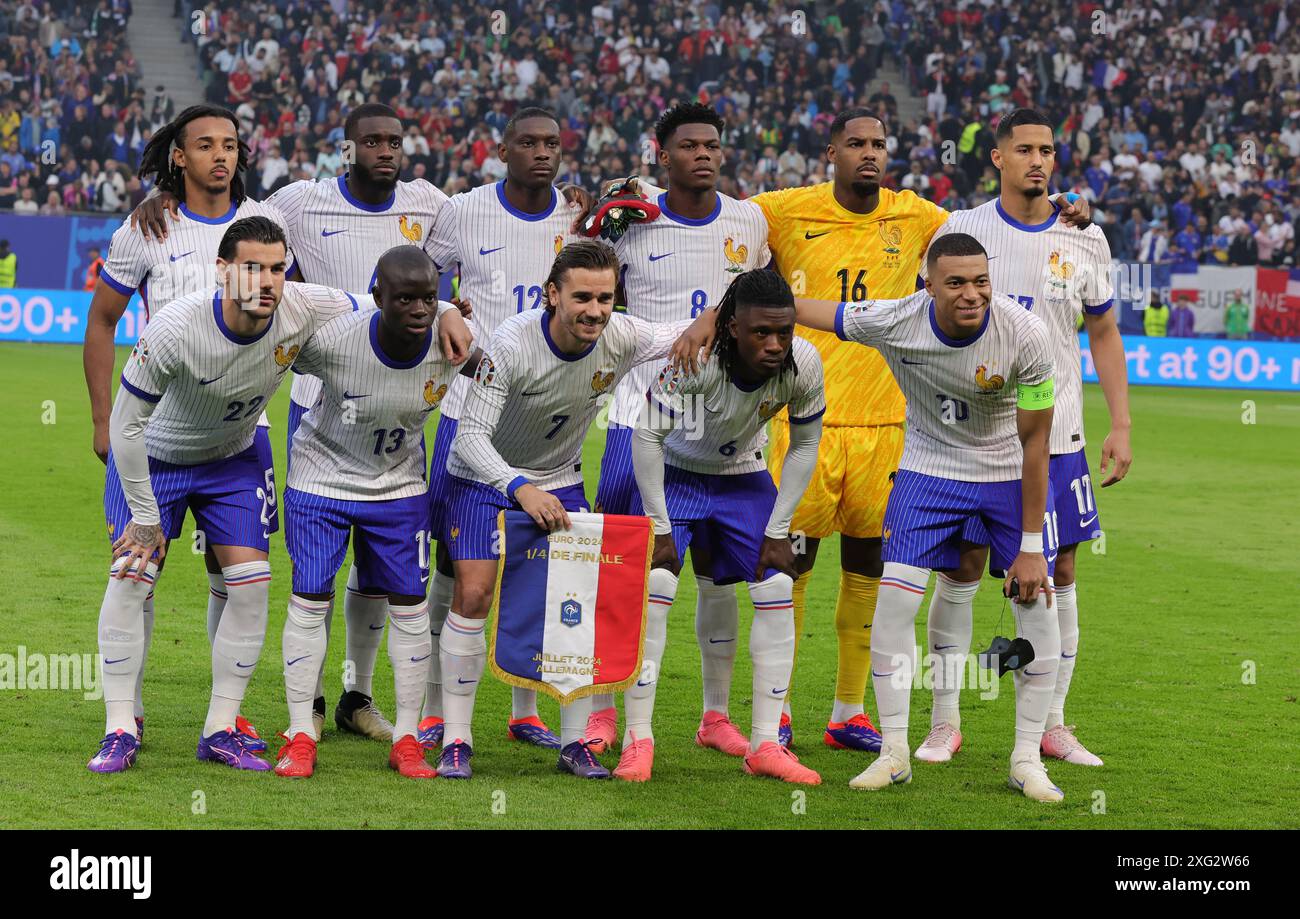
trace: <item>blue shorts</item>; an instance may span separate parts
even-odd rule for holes
[[[597,512],[603,513],[639,516],[644,514],[642,501],[634,473],[631,446],[633,431],[631,427],[611,423],[607,429],[605,446],[601,464],[595,504]]]
[[[505,509],[520,509],[519,505],[496,489],[486,484],[449,475],[450,499],[447,505],[448,549],[452,560],[495,560],[499,557],[496,538],[498,513]],[[547,491],[560,500],[566,510],[574,512],[588,511],[588,506],[582,484],[573,485]]]
[[[240,546],[269,552],[269,536],[279,528],[270,441],[265,428],[258,427],[252,445],[231,457],[194,465],[178,465],[149,457],[150,483],[159,508],[161,525],[169,541],[180,536],[187,509],[191,511],[207,545]],[[104,507],[110,543],[118,538],[132,518],[110,450],[104,494]]]
[[[335,578],[346,556],[350,534],[359,581],[363,590],[423,597],[429,575],[430,536],[427,530],[427,503],[424,495],[381,501],[359,501],[330,498],[286,487],[284,497],[286,512],[286,544],[293,563],[293,592],[301,594],[333,594]]]
[[[1068,547],[1097,538],[1101,532],[1085,449],[1073,453],[1051,455],[1049,469],[1049,511],[1055,513],[1055,539],[1057,547]],[[988,534],[978,519],[971,519],[964,529],[963,540],[983,545],[988,545]]]
[[[1022,537],[1021,480],[985,483],[965,482],[926,475],[909,470],[899,470],[895,476],[884,518],[882,550],[882,561],[901,563],[934,570],[950,570],[959,567],[962,540],[990,545],[990,569],[1003,571],[1010,566],[1019,552]],[[1050,575],[1054,570],[1057,545],[1044,521],[1044,547]]]
[[[299,405],[291,399],[289,405],[286,442],[286,481],[291,468],[292,446],[294,435],[300,424],[303,417],[310,409]]]
[[[665,465],[665,497],[680,563],[689,546],[697,562],[704,556],[708,556],[713,582],[720,585],[754,581],[762,544],[777,494],[777,487],[768,471],[726,475],[697,473]],[[775,569],[766,569],[760,580],[776,573]]]
[[[450,484],[451,477],[447,469],[452,443],[458,427],[457,419],[441,415],[436,432],[432,458],[428,474],[427,503],[427,512],[429,516],[429,528],[439,542],[446,542],[446,525],[447,509],[451,491]]]

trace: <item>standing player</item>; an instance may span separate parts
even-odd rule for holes
[[[666,637],[668,612],[676,593],[681,561],[689,544],[706,548],[694,561],[710,581],[723,586],[747,581],[755,612],[749,643],[753,667],[753,721],[744,761],[745,772],[802,784],[820,784],[820,777],[778,742],[779,723],[793,665],[794,631],[792,596],[794,558],[788,523],[814,471],[825,405],[820,359],[813,345],[794,337],[794,299],[786,282],[776,272],[759,270],[738,275],[718,306],[712,359],[692,378],[666,367],[647,393],[652,412],[636,428],[632,449],[637,483],[656,532],[645,643],[648,675],[625,692],[627,724],[616,778],[643,782],[651,777],[654,749],[651,719]],[[787,405],[794,429],[784,480],[779,493],[762,457],[768,419]],[[698,431],[689,432],[681,425],[687,417],[708,412],[713,416]]]
[[[276,209],[246,198],[243,181],[249,151],[238,133],[238,122],[231,111],[201,104],[186,109],[156,133],[143,152],[138,176],[155,179],[156,187],[176,200],[177,214],[172,234],[165,240],[151,238],[146,229],[127,221],[113,233],[107,261],[94,288],[82,354],[94,426],[93,451],[107,464],[115,329],[133,295],[138,289],[148,318],[172,299],[196,292],[209,292],[217,286],[216,268],[219,243],[235,220],[260,215],[282,224]],[[213,641],[228,594],[219,563],[211,551],[204,551],[210,585],[207,620],[209,640]],[[152,591],[143,600],[143,643],[134,702],[138,736],[143,737],[144,715],[142,699],[143,664],[150,644],[155,617]],[[274,465],[264,417],[254,437],[263,470],[269,475]],[[238,725],[254,748],[265,749],[251,725],[240,716]],[[268,493],[269,531],[278,529],[274,492]]]
[[[1076,764],[1100,766],[1102,761],[1083,746],[1064,723],[1064,707],[1078,653],[1079,631],[1075,579],[1076,546],[1101,534],[1085,450],[1082,413],[1082,380],[1077,323],[1082,312],[1094,361],[1111,416],[1111,429],[1099,454],[1104,488],[1124,478],[1132,461],[1125,354],[1112,306],[1110,247],[1096,225],[1082,232],[1061,225],[1058,206],[1046,197],[1055,157],[1052,125],[1042,114],[1022,107],[1000,119],[992,162],[1002,175],[1000,197],[973,210],[955,212],[934,238],[957,231],[976,237],[988,251],[992,288],[1007,293],[1044,320],[1052,343],[1057,395],[1051,438],[1051,497],[1047,507],[1060,547],[1055,564],[1055,604],[1061,632],[1061,658],[1041,753]],[[946,762],[961,747],[958,676],[969,649],[973,600],[985,564],[987,536],[974,521],[965,536],[970,541],[957,571],[938,576],[927,622],[930,649],[945,658],[941,679],[935,681],[930,734],[915,753],[919,760]]]
[[[114,558],[98,624],[107,720],[106,736],[88,768],[98,772],[120,772],[134,763],[138,752],[133,698],[145,647],[142,608],[170,540],[179,536],[186,509],[192,511],[219,564],[230,596],[212,644],[213,689],[198,747],[198,758],[254,770],[270,769],[235,728],[238,711],[264,643],[270,573],[267,560],[274,490],[273,471],[264,465],[254,440],[258,418],[307,340],[324,323],[357,307],[350,294],[314,285],[283,283],[288,257],[283,230],[272,219],[260,216],[236,220],[222,237],[217,254],[219,288],[186,295],[159,311],[128,359],[110,420],[110,456],[104,500]]]
[[[899,381],[907,400],[907,435],[883,524],[883,572],[871,643],[872,674],[883,734],[882,755],[849,784],[855,788],[877,789],[910,782],[912,776],[907,735],[911,686],[915,669],[915,620],[931,570],[957,567],[964,526],[976,518],[988,531],[994,564],[1008,575],[1004,591],[1015,590],[1018,633],[1034,647],[1033,661],[1016,672],[1016,721],[1009,784],[1034,800],[1056,802],[1064,798],[1043,767],[1038,751],[1056,677],[1060,646],[1059,624],[1051,609],[1051,568],[1056,548],[1046,518],[1050,434],[1054,396],[1051,342],[1042,320],[990,286],[986,252],[972,236],[950,232],[929,248],[927,289],[900,300],[854,302],[798,301],[799,322],[877,349]]]
[[[750,202],[735,199],[716,191],[723,159],[722,142],[724,121],[711,106],[685,102],[666,111],[655,126],[659,164],[668,172],[669,188],[657,195],[660,217],[652,222],[633,223],[614,245],[622,265],[621,286],[628,314],[652,322],[671,322],[695,317],[718,302],[738,274],[768,264],[767,225],[762,212]],[[693,551],[697,589],[696,632],[700,649],[704,692],[702,717],[696,743],[742,757],[749,749],[748,741],[728,717],[729,695],[738,635],[738,611],[734,585],[720,585],[703,573],[708,568],[707,543],[697,543]],[[642,506],[633,473],[631,447],[633,427],[646,406],[646,394],[660,368],[653,362],[633,369],[614,392],[596,499],[598,512],[641,515]],[[587,736],[599,753],[618,737],[613,695],[595,695]]]
[[[415,736],[431,647],[425,596],[430,550],[422,428],[459,369],[435,346],[435,314],[444,340],[454,330],[469,339],[455,306],[437,300],[438,276],[428,256],[411,246],[397,246],[379,259],[373,296],[381,309],[343,317],[325,327],[303,347],[294,366],[324,382],[323,394],[304,418],[295,437],[295,457],[285,491],[286,541],[294,566],[293,589],[283,636],[284,673],[290,720],[275,771],[283,776],[304,777],[313,774],[318,736],[313,721],[314,689],[327,642],[325,623],[337,576],[351,537],[360,578],[386,592],[389,620],[388,647],[396,685],[397,713],[389,765],[407,778],[435,777]]]
[[[686,324],[653,324],[612,312],[618,268],[616,253],[603,242],[583,241],[570,244],[556,257],[545,285],[546,308],[513,315],[498,327],[481,358],[460,420],[449,463],[451,498],[447,513],[448,544],[455,567],[455,593],[440,646],[446,740],[437,771],[447,778],[469,778],[472,752],[471,723],[476,689],[486,661],[484,623],[492,601],[497,565],[493,544],[499,510],[513,507],[524,510],[545,530],[568,528],[567,512],[586,509],[580,462],[583,442],[602,395],[636,364],[664,358]],[[559,769],[584,778],[609,777],[583,739],[591,704],[589,696],[562,707]]]
[[[508,317],[543,306],[546,281],[556,256],[568,237],[573,216],[554,183],[561,161],[560,130],[555,115],[544,109],[530,107],[518,110],[507,123],[497,153],[508,169],[505,180],[451,197],[426,248],[441,272],[459,264],[459,297],[471,303],[477,331],[485,343]],[[438,747],[443,735],[443,696],[439,649],[440,635],[452,601],[454,578],[443,514],[449,498],[447,464],[470,381],[457,379],[443,402],[433,450],[429,482],[431,529],[438,541],[437,568],[432,577],[430,616],[433,647],[419,739],[429,750]],[[514,687],[508,733],[512,739],[556,749],[560,739],[539,719],[535,691]]]

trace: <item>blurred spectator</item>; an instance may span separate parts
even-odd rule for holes
[[[1149,337],[1166,337],[1170,314],[1169,307],[1161,302],[1157,293],[1153,292],[1149,303],[1143,313],[1144,334]]]
[[[1241,291],[1237,290],[1227,305],[1225,311],[1225,325],[1227,338],[1240,340],[1248,338],[1249,333],[1249,307],[1243,300]]]
[[[1187,338],[1194,337],[1195,315],[1189,298],[1185,294],[1180,296],[1175,306],[1168,317],[1167,331],[1168,337]]]
[[[91,247],[86,254],[89,262],[85,275],[83,287],[84,291],[93,291],[98,281],[100,273],[105,263],[98,248]]]
[[[7,289],[16,287],[16,273],[17,259],[16,254],[10,251],[10,243],[8,239],[0,239],[0,289]]]
[[[34,190],[30,187],[25,187],[21,189],[20,198],[14,205],[14,213],[18,215],[31,216],[36,216],[39,212],[39,206],[36,201],[34,195]]]

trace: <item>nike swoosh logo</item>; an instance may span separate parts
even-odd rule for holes
[[[810,240],[826,235],[832,231],[825,231],[818,233],[813,234],[805,230],[805,239]]]
[[[638,681],[636,685],[639,687],[643,687],[647,686],[652,685],[651,683],[641,682],[643,681]]]
[[[345,388],[343,395],[345,400],[354,400],[362,398],[368,397],[369,394],[352,394],[348,393]]]
[[[248,664],[244,664],[240,662],[236,661],[236,666],[241,669],[247,669],[255,666],[256,662]]]
[[[887,677],[892,676],[894,672],[892,672],[885,674],[880,674],[874,671],[874,668],[872,671],[872,676],[875,677],[883,678]]]
[[[670,256],[675,253],[671,252],[660,255],[656,255],[652,254],[648,256],[650,262],[654,262]]]
[[[199,385],[205,386],[210,384],[224,377],[225,373],[217,377],[209,379],[200,379]]]
[[[503,250],[506,247],[504,246],[488,249],[480,248],[479,253],[481,256],[491,254],[497,251]]]
[[[262,536],[263,539],[269,539],[270,535],[270,531],[264,530]]]
[[[371,630],[380,630],[384,629],[382,624],[378,626],[370,625],[367,627]]]
[[[324,238],[331,237],[331,236],[346,232],[346,227],[345,229],[335,230],[332,231],[323,229],[321,235]]]
[[[1062,651],[1061,657],[1064,659],[1072,659],[1077,657],[1077,652],[1074,654],[1066,654]]]
[[[466,681],[459,677],[457,679],[459,685],[468,685],[477,682],[477,680]]]
[[[1096,521],[1098,515],[1094,514],[1091,517],[1081,521],[1080,524],[1082,526],[1086,526]]]
[[[1023,675],[1030,676],[1043,676],[1048,674],[1050,672],[1032,672],[1025,670]]]
[[[119,659],[111,660],[106,659],[102,662],[106,665],[109,665],[119,663],[128,660],[130,656]]]
[[[1015,782],[1018,787],[1023,790],[1024,786],[1024,782],[1019,780],[1012,776],[1012,781]]]
[[[959,646],[955,644],[951,644],[947,645],[937,645],[933,646],[935,651],[940,651],[955,648]]]
[[[417,663],[426,660],[431,656],[431,652],[421,657],[412,657],[411,662]]]
[[[771,691],[773,695],[780,695],[788,690],[788,686],[783,689],[779,689],[773,688]]]
[[[547,391],[544,390],[538,390],[540,391],[527,392],[523,392],[521,396],[533,396],[543,394]]]
[[[310,657],[312,655],[304,655],[299,657],[292,660],[286,662],[285,666],[292,666],[297,663]]]
[[[903,364],[910,365],[922,365],[926,362],[915,361],[909,360],[905,357],[901,359]]]
[[[197,250],[191,250],[187,252],[180,255],[174,255],[170,256],[170,261],[174,262],[191,254]]]
[[[901,778],[907,775],[910,770],[908,768],[897,773],[891,773],[891,782],[897,782]]]
[[[737,639],[717,639],[709,638],[710,643],[726,643],[735,641]]]

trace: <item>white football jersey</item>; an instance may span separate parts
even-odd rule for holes
[[[178,221],[167,217],[168,235],[165,240],[145,239],[139,230],[131,228],[129,216],[111,237],[107,258],[101,276],[110,287],[127,296],[138,290],[145,307],[146,323],[166,303],[191,293],[212,291],[219,286],[216,262],[220,241],[235,220],[253,216],[266,216],[287,230],[285,222],[277,207],[247,198],[238,205],[232,204],[227,214],[219,218],[207,218],[195,215],[182,202]],[[293,263],[293,251],[289,252],[289,268]]]
[[[633,223],[615,245],[622,267],[622,281],[628,314],[652,322],[674,322],[693,317],[718,304],[730,283],[740,273],[767,265],[771,258],[767,245],[768,224],[762,210],[755,204],[718,193],[717,209],[708,218],[692,219],[675,214],[667,206],[667,192],[661,192],[656,200],[662,215],[650,223]],[[660,368],[654,363],[635,368],[618,386],[609,415],[610,422],[632,427],[645,402],[645,394]]]
[[[1078,321],[1081,311],[1100,315],[1112,307],[1111,254],[1104,233],[1095,223],[1082,232],[1057,219],[1056,213],[1044,224],[1028,227],[1006,214],[997,198],[976,208],[954,212],[936,232],[931,242],[948,233],[959,232],[971,235],[983,245],[989,256],[989,272],[993,290],[1004,292],[1043,319],[1050,335],[1055,372],[1056,398],[1050,442],[1051,454],[1075,453],[1084,447],[1081,359],[1078,334]]]
[[[487,483],[505,493],[511,482],[521,476],[542,489],[553,489],[582,482],[580,462],[584,437],[599,408],[599,401],[634,364],[662,360],[691,321],[672,324],[652,324],[614,312],[599,339],[581,354],[565,354],[554,344],[549,331],[550,312],[537,310],[509,317],[499,326],[486,347],[467,396],[448,463],[450,474]]]
[[[389,249],[401,245],[417,245],[428,251],[435,221],[448,199],[442,191],[426,181],[398,182],[388,202],[372,206],[356,199],[348,189],[345,175],[325,180],[301,180],[282,187],[266,200],[282,214],[288,229],[288,239],[304,281],[368,295],[373,287],[379,258]],[[300,406],[311,408],[319,397],[321,384],[312,376],[297,374],[291,388],[291,399]]]
[[[515,209],[505,197],[505,180],[452,196],[440,217],[427,250],[441,272],[459,264],[459,297],[470,302],[477,325],[486,343],[507,318],[545,305],[544,286],[558,252],[569,242],[583,237],[569,234],[574,214],[559,191],[553,189],[550,208],[533,215]],[[448,418],[459,418],[470,381],[456,381],[440,412]]]
[[[286,282],[280,303],[265,329],[255,337],[243,338],[230,330],[222,315],[220,290],[193,293],[173,301],[158,311],[126,362],[121,384],[138,397],[157,403],[144,434],[149,456],[175,464],[192,465],[236,455],[251,445],[259,415],[279,387],[307,340],[329,320],[360,308],[356,299],[346,292],[317,285]]]
[[[338,318],[324,327],[301,348],[294,367],[323,381],[323,397],[304,417],[294,436],[288,485],[298,490],[345,500],[390,500],[426,493],[423,435],[426,419],[439,405],[460,368],[446,361],[439,348],[436,324],[422,353],[412,360],[398,363],[383,352],[378,339],[379,310],[373,309]],[[456,310],[452,304],[442,303],[439,310]]]
[[[968,339],[950,339],[938,327],[930,294],[923,289],[903,299],[841,303],[837,320],[837,334],[843,339],[871,346],[882,354],[905,397],[907,426],[900,468],[933,476],[971,482],[1011,481],[1021,477],[1023,454],[1017,431],[1017,387],[1038,385],[1053,377],[1050,338],[1043,321],[1006,295],[994,293],[980,333]]]
[[[767,468],[762,452],[766,439],[767,420],[788,406],[791,424],[813,422],[825,412],[822,361],[814,345],[796,336],[792,346],[796,372],[786,371],[756,386],[737,381],[724,371],[717,357],[712,355],[694,377],[669,365],[663,367],[646,396],[674,428],[664,441],[666,464],[691,471],[710,474],[737,474],[761,471]],[[650,421],[661,423],[652,415]]]

